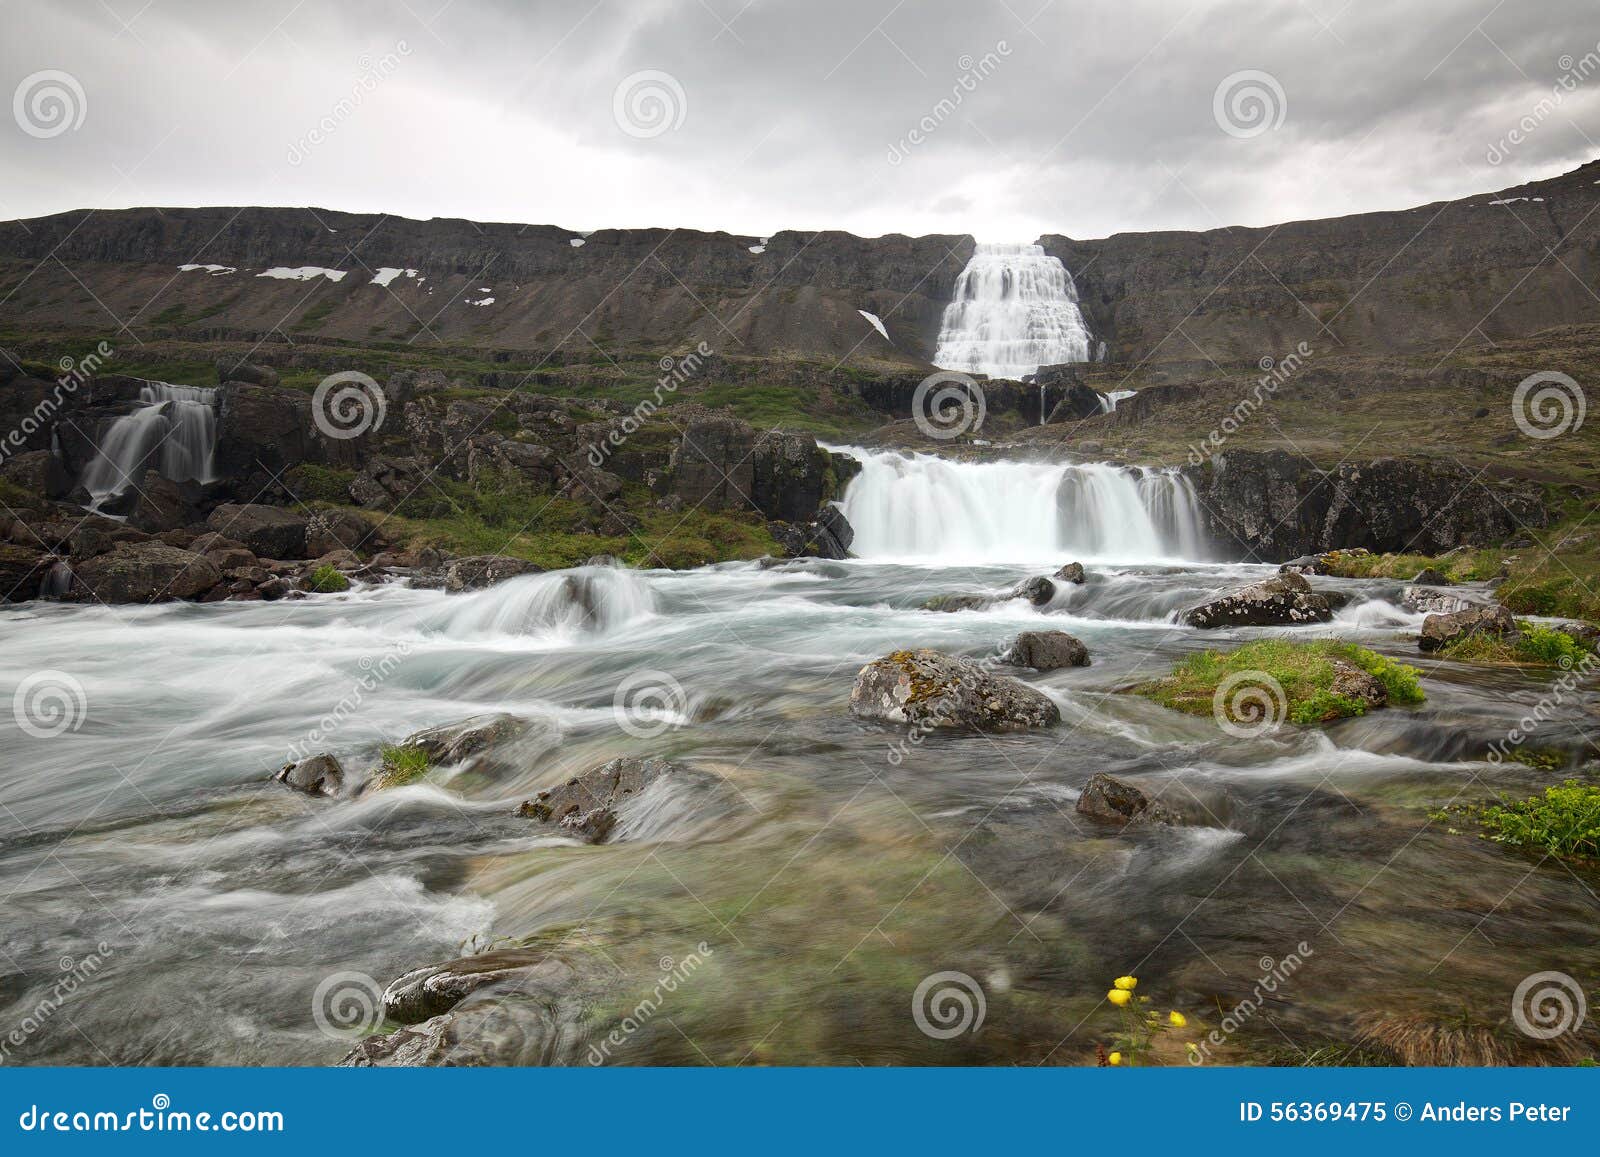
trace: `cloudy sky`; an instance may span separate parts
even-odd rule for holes
[[[12,117],[0,121],[0,219],[92,206],[273,204],[594,227],[668,225],[763,235],[784,228],[840,228],[859,233],[972,233],[987,241],[1257,223],[1413,205],[1553,176],[1600,153],[1600,6],[1592,0],[744,0],[64,0],[0,0],[0,89],[12,95]]]

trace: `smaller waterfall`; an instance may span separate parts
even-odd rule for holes
[[[863,471],[848,484],[840,506],[855,533],[852,549],[861,557],[967,564],[1092,560],[1120,563],[1204,560],[1208,555],[1199,501],[1188,478],[1181,471],[1126,467],[1108,463],[1072,465],[1022,462],[964,463],[926,455],[837,448],[860,460]]]
[[[1039,244],[980,244],[956,281],[953,299],[945,310],[933,363],[941,368],[1017,380],[1047,365],[1090,361],[1090,333],[1077,303],[1077,293],[1071,277],[1060,260],[1046,254]]]
[[[552,642],[604,635],[646,619],[656,613],[656,598],[647,580],[635,571],[603,566],[585,566],[569,570],[517,577],[488,589],[455,596],[441,608],[422,619],[423,630],[452,638],[534,636]]]
[[[126,490],[149,469],[156,469],[163,477],[176,481],[213,482],[216,433],[215,389],[147,381],[140,389],[140,407],[104,426],[95,457],[85,466],[80,481],[92,497],[91,509]]]
[[[1133,396],[1138,391],[1132,390],[1116,390],[1102,393],[1100,403],[1102,412],[1107,413],[1115,411],[1119,402]]]

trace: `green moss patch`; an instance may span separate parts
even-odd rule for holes
[[[316,593],[338,593],[348,590],[351,584],[347,577],[331,564],[324,564],[313,569],[305,580],[306,589]]]
[[[1254,698],[1254,708],[1266,707],[1267,715],[1307,726],[1362,714],[1366,708],[1357,698],[1333,692],[1336,659],[1375,676],[1384,685],[1390,705],[1423,702],[1419,670],[1355,645],[1331,640],[1303,641],[1268,639],[1254,641],[1228,652],[1208,651],[1187,658],[1165,678],[1136,686],[1133,691],[1167,707],[1195,715],[1211,715],[1218,707],[1217,691],[1229,682],[1219,704],[1231,723],[1249,726],[1261,719],[1238,713],[1240,706],[1251,709],[1251,695],[1239,696],[1254,687],[1267,693]],[[1272,689],[1273,683],[1282,691],[1281,699]]]

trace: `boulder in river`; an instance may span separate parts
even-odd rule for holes
[[[1060,567],[1053,577],[1063,581],[1075,584],[1083,584],[1086,579],[1084,567],[1080,562],[1070,562]]]
[[[150,603],[178,599],[189,599],[208,591],[222,580],[222,573],[215,563],[204,556],[153,540],[141,542],[119,542],[113,550],[84,561],[75,568],[75,589],[92,599],[109,604]]]
[[[1048,578],[1037,576],[1023,581],[1014,588],[1008,597],[1026,599],[1035,606],[1047,605],[1055,596],[1055,586]]]
[[[1073,635],[1060,631],[1029,631],[1019,634],[1006,653],[1006,661],[1011,664],[1045,671],[1068,667],[1089,665],[1090,659],[1087,647]]]
[[[1135,785],[1102,773],[1095,773],[1085,786],[1076,804],[1076,813],[1095,819],[1127,824],[1136,822],[1173,825],[1180,822],[1176,813]]]
[[[1353,700],[1361,704],[1364,711],[1378,709],[1387,705],[1388,695],[1384,683],[1374,675],[1344,660],[1334,659],[1332,663],[1334,677],[1329,689],[1332,694]]]
[[[850,711],[858,717],[915,726],[989,731],[1052,726],[1060,721],[1059,709],[1045,694],[1015,679],[994,675],[977,662],[924,648],[898,651],[869,663],[858,672],[850,697]]]
[[[1250,626],[1326,622],[1332,618],[1333,606],[1327,597],[1312,590],[1304,576],[1291,571],[1236,590],[1184,612],[1183,621],[1189,625],[1204,629],[1239,626]]]
[[[1471,599],[1453,592],[1424,586],[1413,585],[1404,588],[1400,601],[1401,606],[1414,612],[1429,614],[1448,614],[1473,608],[1477,604]]]
[[[954,612],[968,610],[981,610],[993,605],[997,601],[993,596],[967,593],[936,595],[921,603],[920,609],[941,612]]]
[[[324,753],[286,765],[274,776],[275,780],[295,790],[311,795],[336,797],[343,788],[344,772],[337,759],[330,754]]]
[[[657,780],[669,775],[682,775],[684,770],[680,765],[661,758],[622,757],[570,779],[560,786],[542,791],[519,806],[517,815],[560,826],[560,833],[590,843],[603,843],[610,834],[618,821],[617,808],[626,799],[639,794]]]
[[[419,731],[406,738],[400,746],[421,749],[431,764],[446,767],[487,756],[524,734],[528,727],[528,721],[510,714],[499,713],[474,716],[455,723],[436,726]]]
[[[1424,651],[1436,651],[1458,640],[1474,634],[1486,634],[1501,638],[1516,633],[1517,625],[1511,612],[1503,606],[1493,605],[1440,614],[1429,614],[1423,623],[1419,639],[1419,648]]]
[[[455,559],[446,564],[444,579],[445,590],[453,592],[483,589],[522,575],[544,573],[544,568],[527,560],[510,556],[486,555]]]

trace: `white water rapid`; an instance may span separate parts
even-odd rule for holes
[[[171,481],[213,481],[216,432],[215,390],[205,388],[147,381],[140,390],[140,407],[104,426],[96,455],[84,469],[80,482],[90,492],[95,507],[108,498],[122,493],[152,467]]]
[[[1063,561],[1067,559],[1129,563],[1205,560],[1208,554],[1197,497],[1189,480],[1178,471],[1125,467],[1104,463],[1073,465],[1020,462],[965,463],[924,455],[837,447],[862,463],[862,472],[849,483],[840,506],[855,533],[852,550],[864,559],[971,564]]]
[[[944,312],[934,363],[941,368],[1017,380],[1047,365],[1090,361],[1090,334],[1079,307],[1072,278],[1060,260],[1046,254],[1040,245],[980,243],[956,282],[953,299]]]

